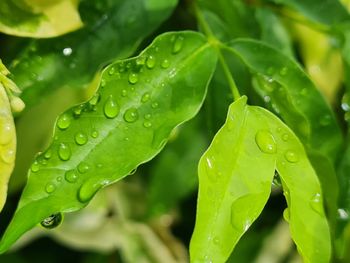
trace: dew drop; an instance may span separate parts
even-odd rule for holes
[[[12,135],[14,131],[13,130],[12,126],[10,124],[3,121],[1,121],[0,124],[0,135],[1,133],[0,140],[0,144],[8,144],[11,140],[13,135]]]
[[[255,139],[256,143],[261,151],[265,153],[271,154],[276,153],[276,145],[275,140],[273,136],[270,132],[265,130],[261,130],[256,133]]]
[[[87,143],[88,139],[85,133],[81,132],[78,132],[75,136],[75,142],[79,145],[83,145]]]
[[[298,162],[299,158],[297,154],[296,152],[295,154],[295,152],[291,150],[287,150],[285,154],[285,156],[284,154],[286,160],[291,163],[295,163]]]
[[[151,95],[147,92],[144,94],[143,95],[141,99],[141,102],[146,103],[148,100],[149,102],[150,96]]]
[[[79,117],[84,109],[85,108],[85,104],[81,104],[77,106],[73,109],[73,113],[75,117]]]
[[[281,68],[281,70],[279,72],[279,73],[281,76],[285,76],[288,72],[288,68],[286,67],[285,67]]]
[[[132,107],[133,108],[129,108],[124,114],[124,120],[127,122],[131,123],[135,122],[138,118],[138,113],[137,109]]]
[[[49,149],[45,152],[44,157],[44,158],[49,159],[50,159],[52,155],[52,151],[53,150]]]
[[[68,47],[66,48],[64,48],[62,52],[64,56],[70,56],[71,55],[73,50],[71,49],[73,48]]]
[[[77,181],[78,177],[75,171],[74,170],[70,170],[66,172],[65,175],[65,180],[70,183],[75,183]]]
[[[289,137],[290,136],[286,133],[282,135],[282,140],[284,141],[288,141]]]
[[[78,166],[78,171],[82,174],[87,173],[90,168],[90,167],[87,163],[83,162],[81,162]]]
[[[176,38],[173,45],[172,52],[175,54],[181,51],[182,47],[183,47],[184,37],[180,36]]]
[[[71,150],[69,146],[65,143],[60,143],[59,147],[58,148],[58,155],[61,160],[66,161],[70,159],[71,155]]]
[[[310,201],[310,207],[316,212],[321,215],[322,215],[323,211],[322,206],[322,198],[320,193],[316,193],[312,198]]]
[[[144,118],[147,120],[151,119],[151,114],[146,114],[145,113]]]
[[[79,190],[78,195],[78,199],[83,203],[87,202],[90,200],[91,200],[98,190],[105,186],[109,183],[109,181],[104,179],[103,180],[99,179],[94,179],[92,178],[83,183],[83,184]]]
[[[136,65],[137,65],[141,66],[145,64],[145,62],[146,58],[143,56],[139,57],[136,59]]]
[[[35,160],[31,166],[31,171],[34,172],[34,173],[39,171],[40,167],[40,166],[37,160]]]
[[[169,67],[170,65],[170,61],[166,59],[164,59],[161,64],[161,67],[165,69]]]
[[[154,68],[155,64],[156,64],[156,60],[155,60],[154,56],[150,55],[146,60],[146,64],[147,68],[151,69]]]
[[[112,74],[113,76],[115,72],[115,68],[113,67],[111,67],[108,72],[108,74],[112,76]]]
[[[51,193],[55,191],[56,187],[54,184],[50,183],[48,183],[45,188],[45,191],[50,194]]]
[[[93,106],[97,105],[98,102],[100,98],[100,94],[98,93],[97,93],[90,99],[89,104]]]
[[[46,218],[42,221],[41,222],[41,226],[48,229],[52,229],[58,226],[59,226],[63,219],[63,217],[61,213],[56,213]]]
[[[136,84],[138,81],[138,74],[136,73],[130,73],[128,79],[129,83],[132,84]]]
[[[14,162],[15,158],[15,151],[11,149],[6,149],[1,153],[1,157],[3,161],[4,162],[8,164],[10,164]]]
[[[106,80],[105,79],[101,79],[101,84],[100,84],[102,88],[104,88],[106,84]]]
[[[160,105],[156,102],[153,102],[151,106],[154,110],[156,108]]]
[[[344,209],[342,208],[340,208],[337,210],[338,214],[338,218],[343,221],[348,221],[349,217],[349,213]]]
[[[115,100],[113,98],[111,94],[106,101],[104,105],[104,113],[107,118],[114,118],[118,115],[120,110],[119,106]]]
[[[67,128],[70,126],[71,122],[71,118],[69,114],[65,113],[64,114],[60,116],[57,122],[57,126],[62,130],[68,129]]]
[[[151,127],[152,125],[153,124],[149,121],[145,121],[143,124],[144,127],[147,128]]]
[[[97,138],[99,135],[98,131],[97,130],[93,130],[91,133],[91,137],[93,138]]]
[[[127,90],[125,89],[124,88],[121,92],[121,96],[124,97],[128,96],[127,95]]]

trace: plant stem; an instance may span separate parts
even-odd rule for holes
[[[218,55],[219,61],[223,69],[224,73],[225,76],[227,80],[233,96],[234,100],[235,101],[241,97],[231,72],[221,52],[221,46],[224,46],[223,45],[214,35],[204,18],[203,15],[198,7],[194,2],[193,5],[193,9],[198,22],[202,29],[204,34],[208,37],[208,41],[216,50]]]

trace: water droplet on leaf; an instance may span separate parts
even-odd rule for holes
[[[39,171],[40,167],[40,166],[37,160],[35,160],[31,166],[31,171],[34,172],[34,173]]]
[[[71,116],[69,114],[65,113],[64,114],[60,116],[57,122],[57,126],[62,130],[64,130],[68,128],[70,126],[71,122]]]
[[[136,73],[130,73],[128,79],[129,83],[132,84],[136,84],[138,81],[138,74]]]
[[[104,105],[104,113],[107,118],[114,118],[118,115],[120,110],[119,106],[115,100],[113,98],[111,94],[106,101]]]
[[[77,181],[78,177],[75,171],[74,170],[70,170],[66,172],[65,175],[65,180],[70,183],[73,183]]]
[[[145,103],[145,102],[149,101],[150,97],[150,94],[147,92],[142,96],[141,101],[141,102]]]
[[[58,226],[62,222],[63,218],[62,214],[60,213],[56,213],[44,219],[41,223],[41,224],[44,228],[51,229],[52,229]]]
[[[181,50],[183,46],[184,41],[184,37],[180,36],[176,38],[173,45],[172,52],[175,54],[181,51]]]
[[[75,142],[79,145],[83,145],[87,143],[88,139],[85,133],[81,132],[78,132],[75,136]]]
[[[138,112],[136,108],[130,108],[127,110],[126,111],[124,115],[124,120],[127,122],[131,123],[135,122],[138,118]]]
[[[58,155],[61,160],[66,161],[70,159],[71,155],[71,150],[69,146],[65,143],[60,143],[59,147],[58,148]]]
[[[276,149],[277,149],[274,137],[273,136],[270,132],[265,130],[261,130],[256,133],[255,139],[256,143],[261,151],[265,153],[271,154],[276,153]]]
[[[147,128],[151,127],[152,125],[153,124],[149,121],[145,121],[143,124],[144,127]]]
[[[55,191],[56,187],[54,184],[50,183],[48,183],[45,188],[45,191],[50,194],[51,193]]]
[[[161,67],[165,69],[169,67],[170,65],[170,61],[166,59],[164,59],[161,64]]]
[[[295,154],[295,152],[291,150],[287,150],[285,154],[285,156],[284,154],[286,160],[291,163],[295,163],[298,162],[299,158],[297,154],[296,152]]]
[[[83,174],[87,172],[89,172],[87,171],[91,168],[90,167],[87,163],[83,162],[79,164],[78,167],[78,171]]]
[[[151,69],[154,68],[156,61],[154,57],[155,56],[150,55],[146,60],[146,64],[147,68]]]
[[[87,202],[92,199],[92,198],[96,193],[98,190],[105,186],[109,183],[109,181],[104,179],[98,179],[92,178],[83,183],[83,184],[79,190],[78,197],[79,200],[84,203]]]
[[[322,198],[320,193],[316,193],[312,198],[310,201],[310,205],[312,209],[316,212],[321,215],[323,214],[322,199]]]

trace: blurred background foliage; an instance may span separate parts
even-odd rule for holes
[[[115,262],[137,263],[150,262],[188,262],[188,247],[194,224],[196,207],[197,169],[198,160],[225,119],[228,106],[232,100],[231,93],[219,65],[211,83],[204,106],[200,112],[192,121],[176,129],[166,147],[155,159],[143,165],[130,177],[100,192],[88,206],[81,211],[66,215],[61,226],[49,231],[39,227],[27,233],[9,253],[0,256],[0,262],[18,263],[31,262],[80,262],[84,263]],[[0,34],[0,57],[12,73],[12,77],[22,91],[21,97],[26,104],[26,110],[16,118],[18,149],[16,164],[10,183],[7,203],[1,215],[1,232],[5,228],[11,217],[25,182],[28,169],[37,153],[44,150],[51,136],[56,117],[67,108],[89,98],[94,91],[91,84],[100,70],[112,60],[131,56],[144,48],[154,37],[163,32],[188,29],[197,30],[196,20],[191,8],[191,0],[174,1],[160,0],[82,0],[73,2],[81,19],[81,26],[76,19],[73,27],[52,38],[38,38],[36,33],[27,38],[23,28],[18,28],[19,36]],[[350,33],[341,36],[335,29],[331,34],[328,27],[338,21],[332,21],[335,15],[340,21],[346,14],[330,12],[325,18],[325,11],[313,12],[303,11],[296,1],[252,0],[202,0],[197,2],[218,39],[225,41],[241,37],[259,39],[277,48],[300,63],[318,87],[335,111],[345,134],[347,130],[346,122],[350,119],[350,98],[344,91],[349,88],[349,60],[342,60],[342,48],[350,39]],[[289,234],[288,226],[280,216],[286,205],[279,183],[272,186],[272,195],[262,214],[236,247],[229,262],[301,262]],[[238,59],[229,54],[224,54],[242,94],[248,94],[251,103],[269,108],[269,101],[259,97],[252,85],[250,72]],[[30,3],[38,9],[30,8],[24,11],[38,19],[46,9],[42,1],[36,0]],[[6,15],[6,10],[17,1],[5,0],[0,5],[0,14]],[[343,5],[350,9],[350,1],[343,0]],[[320,1],[320,5],[326,4],[333,5],[333,1]],[[60,13],[60,21],[65,19],[65,10]],[[0,17],[0,26],[9,22]],[[350,241],[350,227],[345,230]],[[12,8],[11,15],[16,18],[17,14]],[[13,20],[14,25],[20,21]]]

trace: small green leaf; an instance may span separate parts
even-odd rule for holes
[[[241,39],[233,41],[228,44],[230,50],[235,54],[240,57],[245,64],[256,74],[257,74],[261,84],[255,86],[263,97],[274,105],[274,109],[307,146],[322,153],[334,161],[338,156],[343,140],[340,128],[331,109],[314,85],[297,63],[278,51],[258,41]]]
[[[35,160],[29,173],[29,178],[14,216],[0,243],[0,251],[4,252],[25,232],[53,214],[78,210],[86,206],[98,190],[121,179],[129,174],[140,164],[148,161],[161,151],[172,129],[195,115],[203,102],[207,85],[216,64],[216,52],[200,34],[192,32],[182,32],[180,33],[168,33],[160,36],[144,51],[137,57],[111,64],[103,71],[99,88],[94,97],[87,102],[68,110],[58,118],[53,141],[49,148]],[[164,60],[168,61],[165,68]]]
[[[290,224],[291,234],[305,262],[329,262],[331,248],[330,233],[323,206],[323,197],[320,184],[316,174],[307,157],[303,146],[291,130],[273,114],[260,107],[246,105],[246,98],[243,97],[231,105],[229,111],[226,122],[214,138],[213,142],[201,159],[199,165],[199,193],[196,224],[190,246],[191,262],[225,262],[239,239],[248,229],[261,212],[268,198],[275,169],[277,169],[281,177],[288,206],[284,216]]]
[[[7,34],[19,36],[43,38],[58,36],[73,31],[81,27],[82,23],[77,8],[77,0],[72,0],[56,1],[46,5],[45,8],[37,8],[38,4],[32,1],[31,5],[22,1],[4,0],[0,2],[0,31]],[[61,18],[64,13],[64,19]]]

